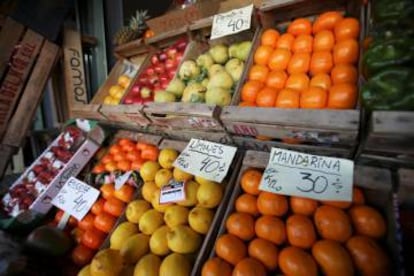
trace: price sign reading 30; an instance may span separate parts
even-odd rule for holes
[[[352,201],[353,170],[354,166],[352,161],[344,159],[327,157],[302,153],[283,149],[272,148],[268,165],[263,175],[259,189],[265,191],[288,195],[306,197],[321,200]]]
[[[175,161],[173,165],[188,173],[205,178],[212,181],[221,182],[226,176],[237,149],[234,147],[197,139],[191,139],[191,140]]]
[[[53,205],[75,217],[76,219],[81,220],[87,214],[89,210],[98,198],[100,192],[96,189],[85,183],[71,176],[68,181],[64,185],[59,192],[52,201]]]

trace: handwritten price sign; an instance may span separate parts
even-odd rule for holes
[[[52,201],[53,205],[63,210],[79,220],[83,219],[97,199],[100,192],[96,189],[81,181],[71,176],[68,181],[64,185],[56,196]]]
[[[283,149],[272,148],[269,161],[260,183],[259,189],[265,191],[281,194],[305,197],[321,200],[352,201],[352,192],[354,164],[352,161],[344,159],[327,157],[302,153]]]
[[[191,140],[175,161],[173,165],[188,173],[205,178],[212,181],[221,182],[226,176],[237,149],[234,147],[197,139],[191,139]]]
[[[250,5],[239,9],[235,9],[225,13],[218,14],[214,16],[213,21],[210,39],[214,39],[241,32],[245,30],[250,29],[251,25],[251,17],[253,9],[253,5]]]

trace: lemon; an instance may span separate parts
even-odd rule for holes
[[[199,248],[202,240],[201,235],[196,232],[188,226],[184,225],[178,225],[170,230],[167,234],[168,247],[173,251],[177,253],[187,254],[188,253],[192,253],[196,252]]]
[[[139,260],[135,267],[134,272],[134,276],[158,276],[161,263],[161,259],[157,256],[153,254],[147,254]]]
[[[164,213],[167,209],[168,208],[174,204],[170,203],[165,203],[161,204],[159,203],[160,197],[160,189],[156,189],[158,190],[154,192],[152,198],[151,203],[154,209],[162,213]]]
[[[217,183],[211,182],[204,182],[206,183],[200,185],[197,194],[198,205],[202,207],[210,208],[214,208],[218,206],[220,203],[223,196],[223,189],[222,185]]]
[[[149,182],[145,182],[143,186],[142,185],[142,190],[141,190],[143,198],[147,201],[150,202],[152,201],[153,194],[158,190],[158,188],[155,183],[156,182],[150,181]]]
[[[185,185],[186,199],[182,201],[177,202],[178,205],[185,206],[190,206],[188,207],[195,206],[197,203],[197,193],[199,186],[199,185],[197,182],[193,181],[189,181],[185,183]]]
[[[195,181],[201,185],[201,184],[212,183],[216,183],[218,182],[211,181],[206,179],[199,176],[195,176]]]
[[[176,205],[168,208],[167,209],[164,214],[164,220],[167,225],[167,226],[171,228],[182,224],[187,224],[188,220],[188,217],[189,211],[187,207]]]
[[[121,272],[123,264],[122,258],[118,250],[110,249],[105,249],[98,252],[92,260],[90,267],[90,274],[93,276],[110,276],[117,275]]]
[[[156,255],[163,256],[167,255],[170,251],[168,245],[167,238],[167,234],[169,230],[170,230],[168,226],[162,226],[156,230],[151,236],[149,243],[149,246],[152,253]]]
[[[121,256],[122,256],[124,261],[129,264],[134,264],[143,256],[149,252],[149,241],[150,237],[147,235],[140,233],[129,237],[125,242],[121,248],[120,251]]]
[[[178,156],[178,152],[174,149],[168,148],[161,150],[158,157],[158,161],[162,168],[169,169],[173,168],[173,163],[177,157]]]
[[[129,222],[135,223],[139,223],[140,218],[145,212],[151,208],[151,206],[147,201],[143,200],[134,200],[127,205],[126,213],[126,217]]]
[[[78,272],[77,276],[91,276],[90,271],[90,264],[85,266]]]
[[[138,229],[137,225],[130,222],[123,222],[114,230],[110,238],[110,248],[119,250],[122,246],[125,241],[131,236],[137,233]]]
[[[182,170],[176,167],[175,167],[173,171],[173,176],[176,181],[184,181],[191,180],[193,177],[194,176],[190,174],[185,172]]]
[[[160,188],[168,184],[171,179],[173,178],[173,174],[171,170],[167,169],[159,169],[155,175],[155,184]]]
[[[159,271],[159,276],[187,276],[191,274],[191,264],[187,258],[183,255],[175,253],[172,253],[165,258],[161,264]]]
[[[189,216],[188,218],[190,227],[195,231],[202,234],[207,234],[214,217],[214,214],[212,210],[205,208],[199,207],[195,207],[190,211]]]
[[[163,214],[154,209],[151,209],[147,211],[141,216],[139,223],[139,230],[143,233],[149,235],[150,235],[156,231],[164,222],[163,221]]]
[[[157,162],[153,161],[147,161],[141,166],[140,171],[140,175],[144,182],[150,181],[154,181],[155,177],[155,175],[160,168],[160,166]]]

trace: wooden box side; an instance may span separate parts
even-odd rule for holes
[[[18,43],[23,33],[24,33],[25,27],[21,24],[12,19],[9,17],[5,19],[0,32],[0,80],[6,71],[10,59],[16,46]]]

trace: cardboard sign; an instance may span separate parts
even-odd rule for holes
[[[170,181],[168,185],[163,186],[160,191],[159,203],[161,204],[178,202],[186,199],[185,188],[185,183],[183,182],[178,182],[173,180],[171,181]]]
[[[205,178],[212,181],[221,182],[225,177],[238,148],[225,145],[197,139],[191,139],[191,140],[175,161],[173,165],[188,173]]]
[[[77,219],[81,221],[96,201],[100,193],[98,190],[87,184],[71,176],[57,195],[52,199],[52,204],[62,210],[68,213]]]
[[[352,194],[354,163],[350,160],[301,153],[294,151],[276,148],[272,148],[269,161],[260,183],[259,189],[265,191],[281,194],[311,198],[319,200],[352,201]]]
[[[212,26],[210,39],[214,39],[234,34],[250,29],[251,25],[251,19],[253,8],[253,4],[239,9],[234,9],[228,12],[214,15],[213,22]]]

